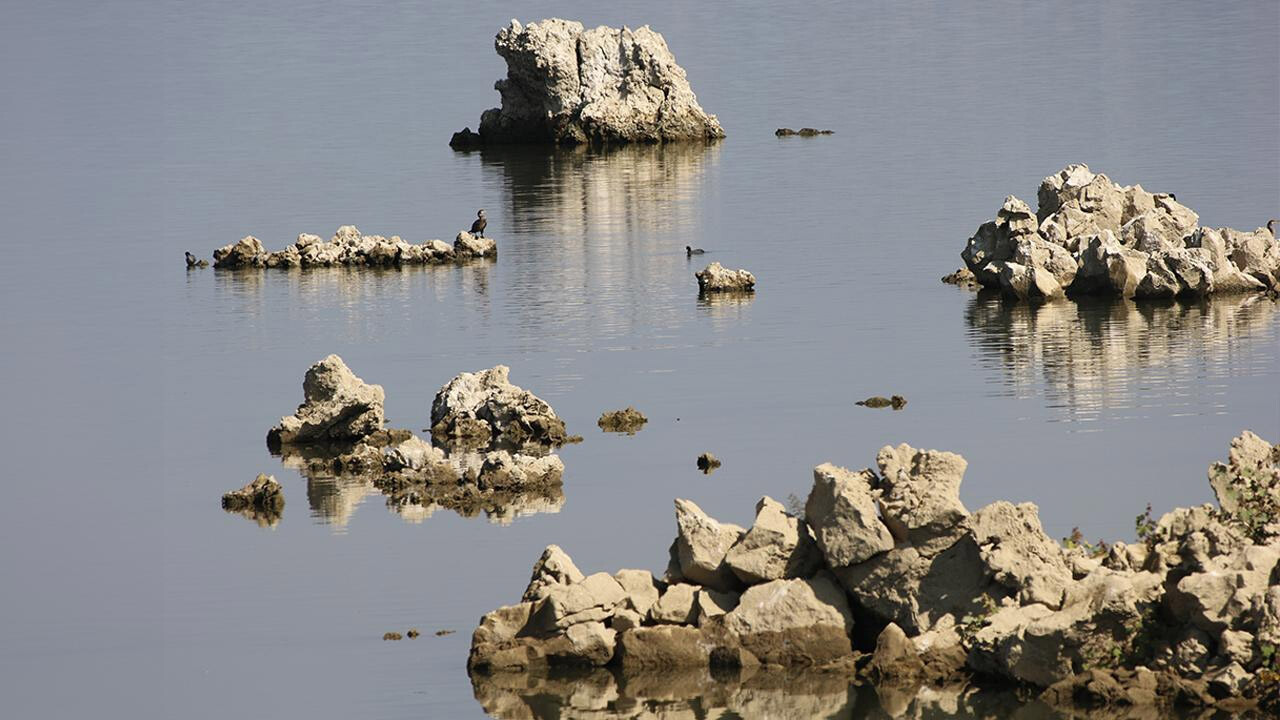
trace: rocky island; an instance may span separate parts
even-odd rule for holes
[[[545,401],[508,381],[508,367],[500,366],[474,373],[461,373],[437,392],[432,407],[433,433],[429,441],[407,429],[384,428],[384,389],[359,379],[337,355],[331,355],[309,368],[303,380],[304,401],[293,415],[283,417],[267,434],[268,447],[310,478],[343,479],[375,488],[386,496],[389,507],[413,515],[442,506],[470,516],[481,510],[501,517],[510,506],[559,507],[564,464],[552,451],[567,441],[563,422]]]
[[[267,251],[259,239],[249,236],[213,251],[214,267],[219,269],[357,266],[392,266],[438,264],[477,258],[497,258],[497,243],[491,238],[477,237],[466,231],[459,232],[452,246],[440,240],[431,240],[417,244],[404,241],[398,236],[363,235],[354,225],[340,226],[328,242],[316,235],[304,233],[299,235],[294,244],[278,251]]]
[[[520,602],[485,614],[474,633],[468,664],[474,678],[513,670],[537,675],[565,667],[610,667],[626,673],[678,668],[695,674],[717,668],[753,672],[763,669],[808,668],[879,683],[993,683],[1019,687],[1053,705],[1210,706],[1231,711],[1280,705],[1280,448],[1247,431],[1232,441],[1227,462],[1211,465],[1208,478],[1218,504],[1172,510],[1159,519],[1138,516],[1138,542],[1091,545],[1073,537],[1061,545],[1044,534],[1035,504],[998,501],[970,513],[958,496],[967,462],[958,454],[900,446],[880,449],[874,470],[852,471],[829,464],[819,465],[801,517],[788,513],[781,503],[762,497],[750,529],[716,521],[687,499],[675,502],[677,534],[663,578],[640,569],[585,575],[559,546],[548,546],[536,563]]]
[[[582,144],[649,143],[686,140],[714,140],[725,136],[716,116],[707,114],[698,103],[683,69],[677,64],[662,35],[645,26],[636,29],[601,26],[590,30],[578,22],[554,18],[523,25],[515,19],[495,37],[495,50],[508,63],[507,77],[494,83],[503,105],[483,112],[477,133],[467,129],[454,134],[449,145],[459,150],[513,143],[577,145]]]
[[[1227,228],[1200,227],[1198,214],[1178,202],[1172,193],[1149,193],[1139,185],[1122,186],[1078,163],[1044,179],[1038,190],[1036,211],[1015,196],[1008,196],[993,221],[981,225],[960,254],[967,268],[945,278],[947,282],[993,288],[1020,300],[1042,302],[1080,294],[1109,294],[1132,298],[1162,298],[1230,292],[1275,292],[1280,286],[1280,245],[1271,231],[1264,227],[1248,232]]]

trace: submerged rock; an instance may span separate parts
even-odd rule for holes
[[[745,269],[731,270],[724,268],[719,262],[714,262],[695,274],[699,287],[700,292],[748,292],[754,290],[755,280],[754,275]]]
[[[1130,298],[1159,298],[1206,295],[1213,293],[1274,290],[1280,283],[1280,245],[1271,233],[1261,228],[1249,234],[1223,227],[1217,230],[1198,227],[1198,215],[1169,195],[1148,193],[1139,185],[1123,187],[1083,165],[1071,165],[1044,180],[1038,191],[1039,209],[1033,214],[1027,204],[1010,195],[993,221],[981,225],[960,254],[975,282],[1021,300],[1044,303],[1070,295],[1115,294]],[[958,273],[943,280],[963,283],[967,277]]]
[[[260,526],[273,527],[277,524],[283,512],[285,501],[282,487],[271,475],[259,474],[253,481],[239,489],[225,493],[221,500],[222,508],[229,512],[236,512],[257,522]]]
[[[716,456],[709,452],[705,452],[698,456],[696,463],[697,468],[705,474],[709,474],[721,466],[721,462]]]
[[[633,407],[629,406],[623,410],[609,411],[602,414],[598,420],[598,425],[604,432],[620,432],[628,434],[634,434],[642,429],[647,422],[647,418],[639,411]]]
[[[484,447],[499,442],[516,446],[535,444],[550,446],[561,446],[568,440],[564,423],[547,403],[530,392],[511,383],[508,378],[509,367],[499,365],[490,369],[472,373],[462,372],[438,391],[433,402],[431,414],[433,436],[445,443],[468,442]]]
[[[267,441],[270,448],[278,449],[281,445],[338,442],[354,442],[381,429],[384,421],[384,391],[380,385],[368,384],[353,374],[338,355],[330,355],[308,369],[303,380],[304,401],[293,415],[281,418],[280,422],[268,432]]]
[[[555,143],[559,144],[657,142],[677,140],[712,140],[725,136],[715,116],[707,115],[698,104],[683,69],[677,64],[662,35],[645,26],[636,29],[601,27],[588,30],[581,23],[553,18],[523,26],[516,20],[497,34],[494,47],[508,64],[507,77],[495,83],[503,106],[485,111],[481,117],[478,136],[466,130],[455,134],[450,143],[456,150],[503,143]]]
[[[895,411],[903,409],[907,403],[906,399],[902,396],[898,395],[894,395],[888,399],[882,396],[874,396],[861,401],[857,401],[855,405],[879,409],[887,407],[892,407]]]
[[[822,130],[806,127],[798,130],[787,128],[780,128],[775,131],[775,135],[779,137],[795,136],[808,137],[823,135],[830,135],[835,133],[831,130]]]

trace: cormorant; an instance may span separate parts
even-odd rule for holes
[[[1270,231],[1273,236],[1273,238],[1276,237],[1276,231],[1275,226],[1278,221],[1275,219],[1271,219],[1266,223],[1266,227],[1268,231]]]
[[[484,237],[483,233],[487,225],[487,220],[484,209],[480,209],[477,214],[477,218],[472,224],[470,232],[479,236],[480,237]]]
[[[706,252],[700,248],[692,248],[687,245],[686,248],[686,253],[687,257],[694,255],[704,254]]]

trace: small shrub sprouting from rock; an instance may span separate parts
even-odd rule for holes
[[[1148,502],[1144,512],[1135,517],[1135,534],[1137,539],[1142,542],[1150,544],[1156,540],[1158,527],[1156,521],[1151,515],[1152,505]]]
[[[1062,540],[1063,546],[1069,550],[1078,548],[1084,551],[1089,557],[1094,558],[1105,556],[1109,552],[1110,547],[1105,541],[1100,539],[1095,543],[1090,543],[1085,537],[1078,527],[1073,527],[1072,532],[1070,536]]]
[[[1233,441],[1228,463],[1215,463],[1209,470],[1209,481],[1219,499],[1218,520],[1235,526],[1254,542],[1263,543],[1280,536],[1280,450],[1264,447],[1267,443],[1250,432]]]

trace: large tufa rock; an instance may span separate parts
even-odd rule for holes
[[[872,491],[872,484],[878,480],[870,470],[855,473],[828,463],[814,468],[814,483],[805,506],[805,518],[814,534],[816,542],[829,566],[838,567],[857,564],[894,547],[894,539],[888,528],[879,517],[877,507],[878,493]]]
[[[220,248],[213,252],[214,268],[221,268],[262,267],[266,262],[266,252],[261,242],[256,237],[246,236],[237,242]]]
[[[699,287],[700,292],[746,292],[754,290],[755,280],[754,275],[745,269],[731,270],[725,268],[717,262],[713,262],[705,268],[695,274]]]
[[[762,662],[789,666],[802,665],[821,665],[851,654],[850,634],[853,628],[853,620],[844,591],[826,576],[820,575],[810,579],[781,579],[748,588],[742,595],[736,608],[725,616],[725,627],[736,636],[743,646]]]
[[[969,514],[959,498],[959,488],[968,463],[958,454],[934,450],[918,450],[903,443],[897,447],[886,446],[877,454],[877,464],[881,473],[880,509],[885,523],[895,538],[909,543],[927,554],[948,546],[963,530],[960,522]]]
[[[564,423],[547,403],[530,392],[510,383],[508,379],[509,367],[499,365],[490,369],[472,373],[461,373],[439,390],[432,404],[432,433],[438,439],[449,441],[464,441],[484,446],[497,442],[515,445],[536,444],[553,446],[563,444],[567,439]]]
[[[281,422],[269,431],[267,439],[269,447],[278,448],[283,445],[332,442],[352,443],[382,428],[384,420],[384,389],[379,385],[368,384],[352,373],[339,356],[330,355],[307,370],[303,383],[304,400],[294,415],[281,418]]]
[[[789,515],[781,504],[764,496],[756,505],[756,517],[753,525],[730,549],[725,557],[725,563],[743,583],[750,585],[775,580],[810,576],[822,565],[822,556],[809,532],[808,527],[799,519]]]
[[[709,517],[692,501],[676,498],[675,503],[678,534],[675,543],[676,555],[682,577],[698,584],[722,591],[738,589],[741,583],[726,561],[727,552],[744,534],[743,529],[736,525],[719,522]]]
[[[502,98],[502,106],[482,113],[478,138],[472,133],[456,133],[450,145],[463,150],[483,144],[520,143],[555,143],[564,144],[648,142],[719,139],[725,135],[714,115],[707,115],[698,104],[683,69],[677,65],[662,36],[645,25],[639,29],[599,27],[587,31],[580,22],[550,19],[523,26],[515,20],[495,38],[495,49],[508,63],[507,77],[494,83]]]

